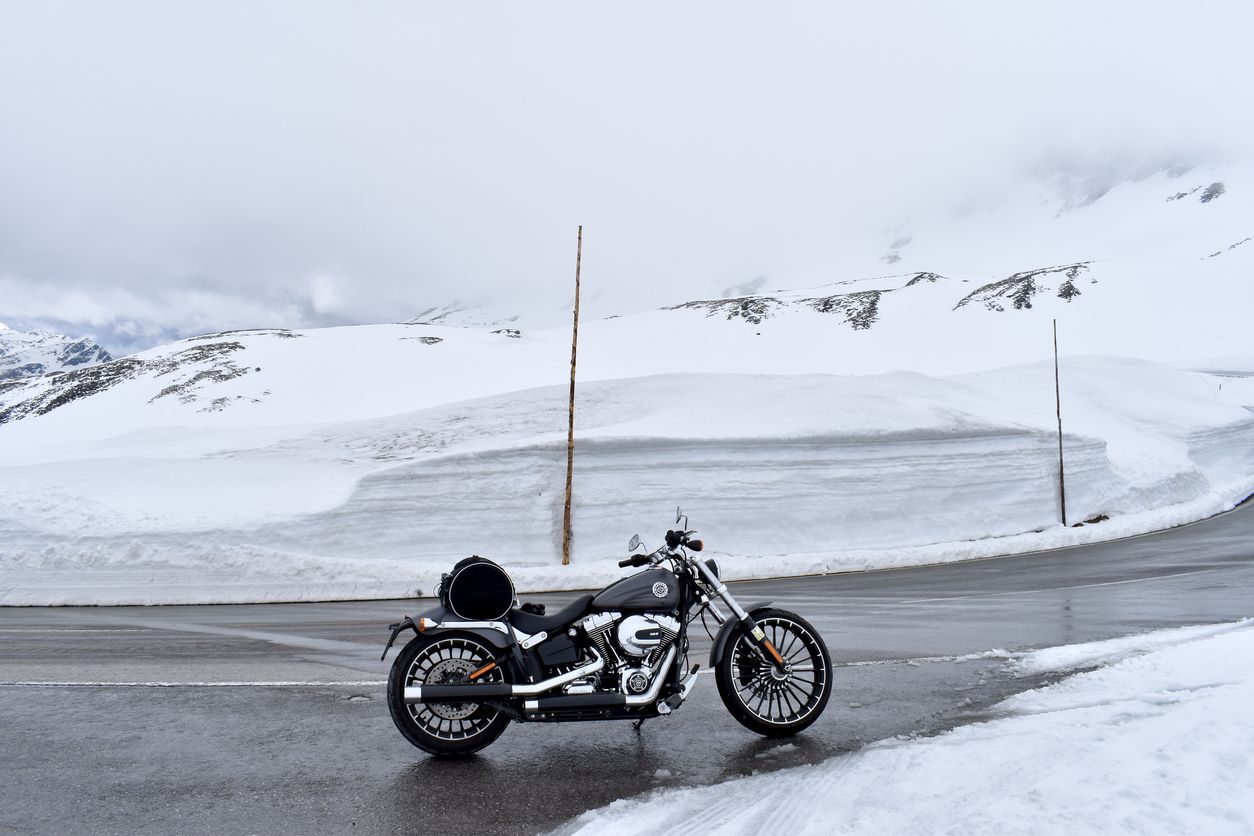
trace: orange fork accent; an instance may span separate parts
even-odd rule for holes
[[[784,660],[770,641],[764,639],[763,645],[779,665],[784,665]]]
[[[497,663],[493,661],[470,674],[469,679],[474,680],[487,673],[496,667]]]

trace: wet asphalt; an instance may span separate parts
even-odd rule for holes
[[[1167,626],[1225,621],[1254,615],[1254,503],[1228,514],[1168,532],[1086,547],[935,567],[735,584],[733,591],[744,604],[769,599],[808,618],[823,633],[837,663],[833,698],[820,722],[792,741],[763,740],[739,726],[725,713],[711,678],[702,677],[691,699],[671,717],[648,721],[639,734],[626,722],[514,725],[483,754],[460,761],[436,760],[411,747],[393,728],[382,693],[389,662],[379,662],[388,622],[426,602],[404,601],[236,606],[121,608],[23,608],[0,612],[0,833],[532,833],[549,831],[584,811],[655,788],[698,784],[820,761],[892,735],[929,734],[989,716],[996,702],[1043,680],[1017,677],[1001,653],[959,660],[955,657],[1109,638]],[[692,661],[704,664],[709,640],[694,640]],[[527,596],[559,606],[572,595]]]

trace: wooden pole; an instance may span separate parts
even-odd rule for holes
[[[1059,486],[1062,525],[1067,526],[1065,490],[1065,477],[1063,451],[1063,436],[1061,416],[1059,372],[1057,332],[1057,323],[1055,318],[1053,324],[1054,358],[1056,398],[1056,409],[1058,434]]]
[[[580,282],[582,243],[582,224],[578,228],[575,282],[575,296],[573,320],[569,406],[567,461],[562,550],[562,565],[569,565],[570,561],[574,436],[576,365],[579,314]]]

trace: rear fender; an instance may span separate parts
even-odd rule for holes
[[[709,660],[709,667],[714,670],[724,654],[732,633],[736,627],[740,626],[740,622],[733,617],[725,621],[715,637]],[[750,616],[766,608],[773,602],[772,601],[756,602],[746,609]]]
[[[426,611],[417,619],[406,616],[396,623],[389,625],[390,635],[380,660],[386,659],[386,654],[401,633],[411,629],[415,634],[432,635],[453,630],[474,635],[500,651],[509,648],[514,644],[512,635],[496,629],[460,625],[474,622],[466,622],[440,605]],[[424,630],[419,629],[418,622],[424,619],[441,627],[428,627]]]

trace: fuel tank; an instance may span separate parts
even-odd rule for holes
[[[677,608],[679,601],[678,578],[668,570],[655,567],[621,580],[604,589],[595,596],[590,606],[595,610],[643,611],[663,612]]]

